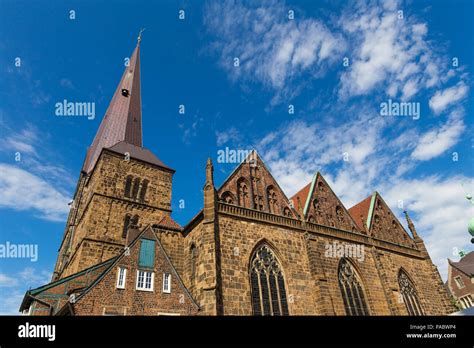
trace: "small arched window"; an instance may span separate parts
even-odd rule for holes
[[[130,214],[126,214],[124,218],[123,230],[122,235],[123,238],[126,238],[128,229],[130,222],[131,217]]]
[[[400,289],[400,293],[402,297],[406,307],[408,314],[412,316],[419,316],[423,315],[423,311],[418,297],[417,293],[413,284],[407,275],[403,270],[400,270],[398,278],[399,285]]]
[[[191,281],[193,284],[196,274],[196,270],[197,256],[197,252],[195,244],[193,243],[190,248],[190,267]]]
[[[138,194],[140,185],[140,177],[139,179],[138,177],[134,179],[133,187],[132,191],[131,198],[136,199],[137,199]]]
[[[250,266],[250,275],[253,315],[289,315],[285,286],[284,277],[279,263],[271,249],[265,244],[257,249],[252,258]]]
[[[369,315],[368,307],[366,301],[361,280],[354,268],[349,261],[343,258],[340,262],[339,266],[338,275],[339,284],[345,308],[347,315],[355,316],[356,315]]]
[[[144,181],[143,179],[142,186],[140,192],[140,198],[139,198],[141,202],[144,202],[145,200],[146,193],[149,182],[146,178]]]
[[[128,198],[132,197],[131,196],[131,188],[133,177],[129,175],[130,176],[127,176],[125,183],[124,196]]]

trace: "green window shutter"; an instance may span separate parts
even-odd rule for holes
[[[153,268],[154,264],[155,252],[155,241],[152,240],[142,239],[141,242],[139,260],[139,266],[142,267],[146,267]]]

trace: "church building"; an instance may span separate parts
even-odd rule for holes
[[[379,193],[375,192],[347,210],[319,171],[312,180],[291,198],[287,197],[255,150],[218,186],[214,181],[212,160],[203,165],[206,175],[203,185],[203,208],[183,227],[173,220],[171,206],[173,174],[172,163],[165,164],[142,144],[142,115],[140,85],[140,38],[84,160],[66,224],[51,282],[26,292],[19,311],[33,315],[446,315],[454,310],[438,271],[407,213],[408,233]]]

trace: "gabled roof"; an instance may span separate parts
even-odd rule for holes
[[[182,231],[183,229],[181,225],[180,225],[176,222],[169,216],[168,215],[164,215],[158,223],[153,224],[153,227],[162,227],[178,231]]]
[[[366,198],[352,207],[348,209],[349,213],[352,217],[355,222],[360,229],[364,230],[367,228],[364,226],[364,222],[361,220],[361,216],[363,218],[368,228],[369,224],[369,212],[371,205],[373,197],[373,195],[371,195]]]
[[[293,214],[298,214],[295,208],[291,207],[290,202],[288,198],[278,183],[275,179],[266,165],[263,160],[255,149],[252,149],[245,159],[238,165],[224,181],[217,190],[218,193],[221,194],[227,183],[233,179],[237,174],[244,164],[248,163],[252,163],[252,161],[256,161],[260,162],[264,169],[269,175],[273,181],[274,185],[277,190],[282,196],[284,200],[285,205],[291,210]]]
[[[20,307],[20,311],[26,309],[31,301],[32,301],[31,296],[36,296],[49,289],[59,285],[73,281],[79,277],[84,275],[91,274],[95,271],[103,267],[106,268],[115,261],[116,257],[110,259],[90,267],[76,273],[60,279],[49,283],[34,289],[31,289],[26,292]],[[98,273],[94,279],[90,279],[90,282],[92,282],[102,273]]]
[[[457,262],[451,261],[448,257],[448,261],[451,266],[457,269],[465,274],[469,277],[473,277],[474,275],[474,252],[472,251],[462,258]]]
[[[108,148],[122,141],[141,147],[142,145],[142,126],[141,103],[140,80],[140,47],[138,43],[124,72],[92,143],[87,152],[86,159],[82,170],[88,173],[93,169],[103,148]]]
[[[138,160],[158,166],[169,170],[174,172],[174,170],[166,165],[149,150],[145,148],[128,143],[124,141],[121,141],[107,149],[120,154],[125,155],[127,152],[130,156],[130,157]]]
[[[310,182],[299,191],[290,198],[293,202],[294,207],[297,209],[299,209],[298,204],[298,197],[300,201],[303,208],[304,208],[307,200],[307,198],[310,192],[312,184],[312,182]]]
[[[318,193],[315,190],[316,184],[320,181],[328,188],[330,195],[332,195],[344,211],[346,216],[349,220],[353,220],[353,217],[349,213],[338,197],[334,192],[321,173],[317,172],[313,177],[311,182],[306,185],[291,198],[296,208],[298,203],[297,201],[299,197],[301,204],[304,209],[303,213],[305,218],[307,218],[310,210],[310,203],[312,199]],[[351,225],[355,224],[358,226],[355,221],[350,221]],[[361,230],[364,231],[364,229]]]
[[[128,247],[123,250],[104,271],[77,297],[75,303],[76,303],[82,298],[96,285],[105,277],[105,275],[115,268],[116,264],[125,256],[129,256],[130,254],[129,250],[134,247],[141,238],[145,236],[148,238],[152,235],[157,244],[164,256],[167,261],[171,267],[177,279],[184,291],[189,297],[195,306],[199,309],[199,305],[198,304],[184,284],[180,276],[162,244],[158,237],[157,238],[152,226],[148,225],[142,230],[128,246]]]

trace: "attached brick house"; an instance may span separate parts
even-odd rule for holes
[[[52,283],[48,286],[29,291],[22,306],[21,310],[27,310],[32,315],[196,315],[199,310],[199,306],[189,293],[157,236],[167,228],[159,224],[153,226],[148,226],[140,232],[135,228],[129,228],[128,237],[130,241],[121,254],[95,267],[81,271],[76,274]]]
[[[452,261],[448,258],[448,279],[446,284],[450,292],[461,308],[464,309],[474,306],[474,252],[470,252],[457,262]]]
[[[205,169],[206,177],[203,190],[203,209],[182,228],[171,219],[172,182],[174,171],[143,146],[140,86],[140,46],[137,45],[87,154],[81,171],[66,225],[51,283],[26,293],[21,309],[36,315],[170,315],[443,315],[455,311],[440,276],[410,218],[406,215],[409,233],[403,226],[377,191],[348,210],[344,205],[319,172],[294,197],[288,198],[256,151],[252,151],[220,186],[214,185],[213,164],[209,158]],[[336,251],[328,253],[328,246],[335,246]]]

